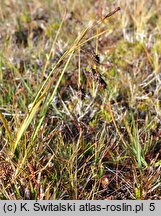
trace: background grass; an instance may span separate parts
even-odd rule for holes
[[[161,199],[161,178],[160,174],[161,160],[161,76],[160,65],[161,57],[160,53],[161,47],[161,9],[159,0],[143,0],[93,1],[33,0],[27,1],[1,0],[0,11],[0,199]],[[105,20],[101,18],[118,7],[122,9],[115,14]]]

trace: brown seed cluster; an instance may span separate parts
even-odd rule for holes
[[[107,85],[106,83],[99,72],[98,67],[101,65],[99,55],[97,54],[91,49],[89,53],[89,51],[85,51],[84,53],[87,59],[88,64],[90,68],[90,72],[96,83],[98,83],[101,88],[105,89]]]
[[[13,171],[11,166],[8,162],[2,161],[0,161],[0,180],[7,180],[7,178],[10,174],[11,176],[11,174]]]

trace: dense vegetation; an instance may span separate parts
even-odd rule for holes
[[[158,0],[104,0],[90,1],[39,0],[22,1],[14,0],[0,0],[0,7],[0,199],[138,199],[161,199],[161,178],[160,174],[161,162],[161,70],[160,66],[161,58],[161,8]]]

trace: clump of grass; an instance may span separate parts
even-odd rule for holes
[[[3,44],[0,44],[2,48],[0,64],[0,138],[1,142],[0,149],[0,199],[160,199],[160,129],[160,83],[159,46],[159,13],[157,9],[158,1],[153,1],[151,11],[148,10],[149,5],[142,0],[138,10],[142,11],[137,15],[138,1],[132,6],[133,1],[120,2],[121,12],[112,16],[119,8],[107,15],[104,10],[103,1],[99,1],[100,5],[83,2],[78,6],[77,1],[69,1],[65,10],[63,2],[54,3],[49,6],[48,1],[40,1],[39,5],[35,0],[28,3],[20,3],[13,6],[12,17],[6,1],[2,4],[0,29],[9,24],[10,28],[3,31],[2,38]],[[87,27],[83,27],[83,23],[92,19],[95,14],[102,17],[90,22]],[[105,5],[109,8],[114,7],[112,2]],[[82,16],[88,10],[87,17]],[[53,9],[59,7],[58,13]],[[17,16],[16,10],[21,11]],[[151,21],[155,18],[155,22]]]

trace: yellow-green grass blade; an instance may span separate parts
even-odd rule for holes
[[[0,112],[0,118],[3,124],[5,129],[6,129],[6,134],[7,132],[8,137],[12,144],[14,142],[12,136],[11,131],[9,129],[8,124],[1,111]]]

